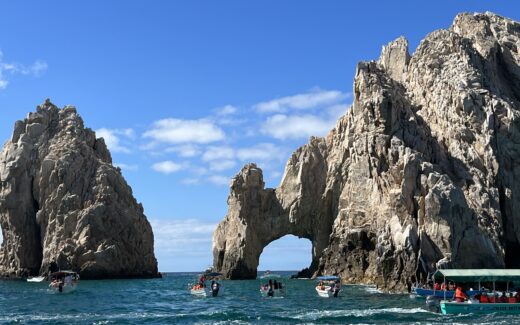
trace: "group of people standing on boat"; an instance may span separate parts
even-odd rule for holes
[[[275,293],[275,290],[283,290],[284,288],[283,283],[276,280],[274,280],[274,281],[270,279],[265,285],[263,285],[261,289],[265,291],[267,291],[267,296],[270,297],[274,297]]]

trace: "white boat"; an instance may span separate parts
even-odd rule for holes
[[[51,281],[49,285],[50,288],[59,293],[66,293],[71,292],[76,290],[79,280],[79,276],[76,272],[70,271],[59,271],[53,273],[50,275]]]
[[[191,294],[198,297],[209,297],[212,295],[210,290],[208,289],[210,288],[203,287],[205,288],[194,289],[196,288],[191,288],[190,291]]]
[[[259,277],[261,279],[266,279],[281,278],[281,275],[277,274],[271,273],[271,271],[265,271],[264,274]]]
[[[330,286],[317,286],[315,289],[320,297],[328,298],[333,297],[333,291],[332,291]]]
[[[340,290],[341,290],[340,279],[338,276],[320,276],[316,278],[320,282],[315,289],[319,296],[325,298],[338,297]]]
[[[27,278],[27,282],[42,282],[46,279],[45,278],[44,276],[37,276],[39,277],[35,277]]]

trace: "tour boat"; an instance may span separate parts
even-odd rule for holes
[[[27,278],[27,282],[42,282],[46,279],[45,278],[44,276],[37,276],[39,277],[35,277]]]
[[[497,292],[495,289],[496,282],[501,282],[506,284],[506,292],[508,291],[510,282],[520,282],[520,269],[451,269],[447,270],[440,270],[435,273],[436,278],[442,278],[445,284],[446,280],[455,281],[458,283],[478,283],[480,291],[482,282],[493,283],[493,289],[490,294],[494,296]],[[492,313],[520,314],[520,301],[514,299],[514,302],[510,303],[497,302],[481,303],[477,300],[473,299],[463,302],[457,302],[446,297],[440,301],[440,307],[442,314],[460,314],[473,313],[477,314]]]
[[[275,274],[268,270],[266,270],[263,275],[262,275],[258,278],[263,279],[275,278],[279,278],[282,277],[278,274]]]
[[[319,296],[325,298],[330,298],[336,296],[337,297],[339,293],[340,288],[336,289],[338,290],[335,296],[335,290],[336,283],[339,283],[340,279],[339,277],[335,276],[320,276],[320,277],[315,278],[321,282],[316,286],[316,288],[315,289]]]
[[[448,298],[452,298],[454,295],[455,291],[451,290],[438,290],[423,288],[415,287],[417,288],[413,288],[413,291],[417,297],[427,297],[444,298],[444,297]],[[472,296],[480,292],[479,290],[469,290],[465,292],[468,296]]]
[[[62,293],[71,292],[75,290],[80,279],[79,274],[73,271],[59,271],[51,274],[50,276],[51,282],[48,286],[56,292]]]
[[[191,285],[190,292],[193,296],[202,297],[209,297],[213,296],[213,292],[211,286],[206,286],[206,281],[211,280],[215,280],[218,287],[216,290],[217,295],[222,293],[222,289],[221,284],[216,281],[217,277],[222,276],[222,273],[214,272],[209,269],[207,269],[203,274],[199,275],[199,280],[198,284]]]

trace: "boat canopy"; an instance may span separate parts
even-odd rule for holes
[[[475,282],[479,281],[483,282],[504,281],[502,282],[511,281],[520,281],[520,269],[440,269],[435,274],[435,278],[440,279],[445,278],[449,280],[467,282],[471,281]]]
[[[332,281],[341,279],[337,276],[320,276],[315,278],[318,280],[327,281]]]

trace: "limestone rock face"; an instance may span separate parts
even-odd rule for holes
[[[112,166],[111,156],[102,138],[97,139],[93,131],[85,127],[75,108],[70,106],[59,109],[47,100],[24,120],[16,122],[11,140],[6,143],[0,156],[0,223],[4,240],[0,250],[0,277],[22,277],[39,274],[46,274],[51,263],[56,263],[58,268],[75,270],[84,278],[157,277],[157,262],[154,255],[152,229],[143,213],[143,208],[133,197],[131,189],[125,181],[119,169]]]
[[[259,255],[266,244],[285,234],[293,234],[313,240],[313,262],[310,269],[314,274],[339,274],[346,282],[375,283],[390,291],[401,291],[439,267],[480,268],[520,267],[520,197],[520,23],[490,13],[457,15],[450,29],[434,31],[425,38],[411,57],[408,53],[407,40],[400,38],[384,47],[379,61],[359,62],[354,83],[353,105],[324,139],[314,138],[288,160],[282,182],[276,190],[238,181],[251,173],[251,166],[246,166],[232,182],[228,214],[214,233],[214,266],[231,278],[255,276]],[[254,167],[255,178],[261,179],[261,172]]]

